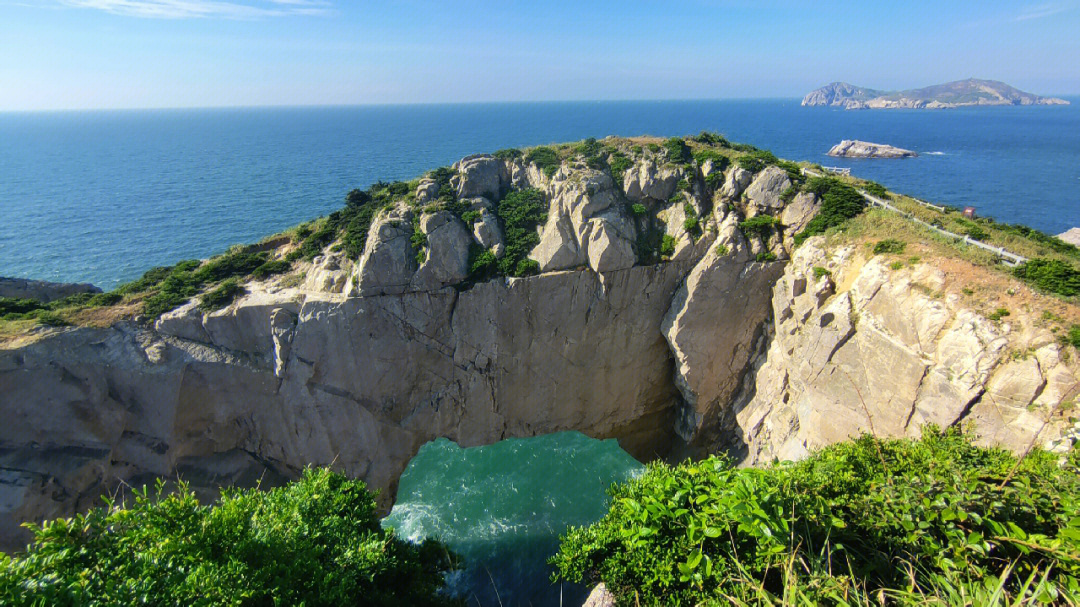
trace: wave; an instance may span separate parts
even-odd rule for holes
[[[944,152],[938,151],[933,151],[931,152],[926,152],[923,154],[928,155],[932,155],[939,156],[948,155]]]

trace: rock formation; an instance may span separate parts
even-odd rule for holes
[[[1074,227],[1062,233],[1057,235],[1057,238],[1072,245],[1080,247],[1080,227]]]
[[[1040,411],[1073,397],[1078,365],[1042,335],[1007,331],[952,301],[923,297],[911,284],[937,284],[931,267],[898,276],[849,250],[829,251],[814,239],[795,250],[792,237],[815,215],[820,201],[809,191],[788,196],[789,174],[774,166],[754,174],[735,166],[710,181],[696,164],[667,162],[658,153],[643,152],[615,184],[609,172],[570,158],[551,176],[523,160],[476,155],[460,161],[451,183],[472,223],[436,204],[440,186],[432,179],[420,180],[412,203],[400,199],[374,216],[360,259],[350,260],[332,244],[295,274],[248,282],[246,293],[224,309],[204,313],[193,302],[166,313],[152,325],[130,319],[107,328],[71,327],[45,330],[0,354],[0,549],[18,549],[28,538],[18,523],[69,514],[99,504],[102,493],[178,475],[208,495],[223,485],[275,484],[294,477],[307,465],[332,465],[380,490],[384,508],[393,500],[397,477],[422,444],[444,436],[465,446],[567,430],[618,440],[640,459],[724,449],[742,452],[749,462],[792,455],[863,430],[908,434],[924,423],[972,422],[987,439],[1012,446],[1055,437],[1056,429],[1039,425]],[[494,209],[510,190],[534,187],[542,193],[547,212],[529,256],[540,266],[540,275],[470,282],[470,249],[485,248],[501,257],[507,243]],[[776,228],[747,238],[739,222],[761,213],[776,217]],[[674,243],[659,264],[648,248],[663,236]],[[1015,342],[1031,353],[1017,360],[1007,355]],[[813,278],[813,266],[828,267],[835,278]]]
[[[91,284],[58,283],[36,280],[0,277],[0,298],[31,299],[47,303],[79,293],[102,293],[101,289]]]
[[[829,150],[828,155],[835,157],[858,158],[902,158],[919,156],[916,152],[884,144],[879,144],[856,140],[843,140]]]

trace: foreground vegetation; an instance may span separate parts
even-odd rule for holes
[[[734,467],[730,461],[717,457],[673,467],[654,463],[641,478],[613,488],[611,510],[598,524],[570,530],[553,560],[558,578],[589,583],[604,582],[622,605],[783,604],[881,605],[892,604],[998,605],[1036,603],[1076,603],[1080,598],[1080,458],[1074,450],[1061,466],[1056,455],[1036,450],[1021,459],[1004,450],[975,447],[957,431],[928,428],[920,440],[881,440],[868,436],[826,448],[799,463],[779,463],[760,469]]]
[[[158,605],[163,606],[212,605],[293,605],[432,606],[456,604],[438,594],[445,573],[454,566],[454,558],[443,546],[431,540],[417,547],[380,528],[372,495],[362,483],[325,470],[307,470],[301,480],[273,490],[226,490],[215,506],[202,506],[186,485],[167,495],[159,484],[156,492],[141,491],[130,505],[113,505],[68,519],[58,519],[33,528],[36,539],[25,554],[12,557],[0,553],[0,604],[8,606]]]

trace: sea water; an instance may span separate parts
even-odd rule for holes
[[[108,289],[153,267],[213,255],[236,243],[248,242],[340,208],[347,191],[380,180],[408,179],[472,153],[610,135],[684,135],[709,130],[768,149],[782,157],[851,167],[856,176],[876,180],[895,190],[940,203],[976,206],[980,214],[1057,233],[1080,223],[1080,98],[1068,106],[965,108],[941,111],[915,110],[863,111],[800,107],[798,99],[755,100],[531,103],[291,108],[0,113],[0,275],[95,283]],[[836,160],[824,155],[840,139],[864,139],[919,151],[919,158],[899,160]]]
[[[508,439],[492,445],[463,449],[443,438],[423,446],[401,477],[396,503],[383,525],[394,528],[401,537],[415,541],[430,537],[440,539],[464,559],[464,569],[449,577],[449,590],[465,599],[468,606],[581,605],[588,589],[577,585],[550,582],[547,559],[557,551],[559,537],[569,526],[585,525],[600,519],[609,507],[607,492],[612,483],[627,481],[644,468],[612,440],[594,440],[574,431],[526,439]]]

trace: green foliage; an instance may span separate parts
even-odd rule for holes
[[[601,151],[603,147],[595,138],[590,137],[577,144],[573,148],[573,152],[578,155],[586,159],[596,157]]]
[[[20,315],[43,308],[44,304],[38,300],[30,299],[6,298],[0,298],[0,317],[4,317],[8,315]]]
[[[635,217],[645,217],[648,213],[646,206],[640,203],[635,203],[628,206],[631,215]]]
[[[614,152],[611,156],[609,162],[609,166],[611,174],[617,188],[621,188],[624,180],[625,171],[634,165],[632,160],[620,152]]]
[[[496,276],[499,268],[498,263],[498,259],[492,251],[484,248],[478,244],[472,243],[470,247],[469,262],[469,272],[468,279],[472,282],[481,282],[487,280]]]
[[[659,153],[662,149],[660,145],[655,143],[650,143],[646,146],[649,151],[650,151],[654,153]]]
[[[695,240],[701,236],[702,232],[699,218],[693,205],[688,202],[683,206],[685,218],[683,225],[684,230],[689,234],[691,238]]]
[[[233,302],[237,297],[245,292],[244,288],[235,278],[231,278],[224,281],[215,288],[203,295],[200,300],[199,309],[205,311],[211,311],[223,308]]]
[[[715,248],[715,252],[717,256],[726,256],[730,252],[728,247],[723,244],[718,244]]]
[[[705,178],[705,182],[708,188],[714,191],[722,187],[724,180],[724,174],[719,171],[712,171]]]
[[[827,229],[841,225],[845,221],[862,213],[865,207],[865,200],[855,189],[836,180],[823,182],[812,179],[806,185],[809,191],[821,192],[822,203],[818,212],[803,231],[795,235],[794,242],[797,247],[811,236],[824,233]]]
[[[690,149],[684,139],[680,137],[672,137],[664,141],[663,146],[666,151],[666,154],[669,161],[677,163],[682,163],[689,162],[691,158]]]
[[[977,225],[973,225],[965,231],[967,236],[975,240],[982,241],[986,240],[990,237],[989,233],[979,226]]]
[[[1061,240],[1056,237],[1048,235],[1040,231],[1023,225],[1001,224],[997,224],[997,228],[1006,233],[1023,237],[1045,246],[1056,252],[1074,257],[1080,258],[1080,249],[1074,245]]]
[[[669,257],[674,254],[676,241],[675,241],[674,237],[668,234],[664,234],[662,238],[659,250],[660,255],[664,257]]]
[[[509,161],[513,160],[517,158],[521,158],[523,154],[521,150],[514,148],[510,148],[506,149],[502,149],[494,152],[493,156],[502,160]]]
[[[690,191],[691,187],[690,181],[686,179],[680,179],[676,184],[676,192]]]
[[[776,261],[777,257],[775,253],[771,251],[764,251],[756,255],[756,261],[761,262],[769,262]]]
[[[888,198],[888,192],[886,188],[880,184],[872,181],[869,181],[862,185],[864,189],[870,194],[879,198],[886,199]]]
[[[541,190],[532,188],[511,192],[498,203],[496,213],[503,222],[506,248],[503,257],[499,261],[499,268],[502,273],[509,276],[520,276],[533,270],[532,264],[521,264],[522,261],[527,259],[528,253],[539,243],[540,238],[536,230],[537,226],[546,219],[544,199]]]
[[[1014,275],[1041,290],[1048,292],[1070,297],[1080,294],[1080,272],[1073,266],[1061,260],[1053,259],[1035,258],[1016,267],[1013,271]]]
[[[793,184],[799,184],[805,181],[805,177],[802,173],[801,167],[796,163],[778,159],[774,164],[784,170]]]
[[[722,172],[730,165],[730,158],[715,150],[707,149],[701,149],[693,153],[694,160],[701,166],[710,161],[712,162],[714,172]]]
[[[301,480],[269,491],[227,489],[213,506],[203,506],[183,482],[175,492],[167,492],[159,481],[156,491],[138,490],[131,505],[112,505],[67,519],[57,519],[32,528],[36,538],[27,553],[11,558],[0,555],[0,604],[11,606],[144,605],[304,605],[311,607],[345,605],[382,606],[411,605],[433,606],[453,603],[437,595],[444,573],[453,567],[453,558],[440,544],[430,541],[416,547],[380,529],[374,498],[362,483],[328,471],[307,469]]]
[[[292,264],[284,260],[270,260],[262,264],[254,269],[251,274],[253,277],[260,280],[270,276],[286,272],[290,269]]]
[[[813,266],[812,270],[815,280],[818,280],[824,276],[830,276],[831,272],[827,269],[823,267],[819,266]]]
[[[410,244],[412,248],[418,251],[422,251],[427,246],[428,242],[427,235],[422,230],[420,226],[420,214],[414,214],[412,219],[413,231],[410,237]]]
[[[531,149],[525,156],[525,160],[530,163],[536,164],[541,171],[549,177],[553,177],[561,165],[561,161],[556,150],[550,147],[542,146]]]
[[[713,146],[726,148],[731,146],[730,142],[723,136],[713,132],[703,131],[696,136],[692,138],[699,143]]]
[[[461,218],[463,222],[469,225],[473,224],[479,221],[481,217],[481,212],[476,210],[471,211],[467,211],[461,214]]]
[[[988,315],[988,319],[995,322],[1001,320],[1002,318],[1012,315],[1008,309],[1002,307],[998,307],[995,311]]]
[[[739,228],[747,237],[756,236],[764,238],[769,236],[774,229],[782,224],[778,218],[768,215],[758,215],[739,223]]]
[[[919,440],[882,440],[867,436],[826,448],[797,463],[779,463],[763,468],[737,468],[730,461],[715,457],[674,467],[653,463],[642,477],[612,489],[612,509],[599,523],[569,531],[552,561],[559,579],[589,583],[603,581],[621,605],[687,605],[741,602],[786,604],[793,579],[802,598],[797,604],[845,604],[861,595],[863,604],[920,602],[920,597],[997,587],[1010,596],[1074,603],[1080,590],[1080,479],[1075,468],[1077,451],[1063,469],[1055,456],[1036,449],[1020,460],[1005,450],[976,447],[954,429],[942,432],[930,427]]]
[[[756,173],[762,170],[769,165],[774,165],[778,163],[779,159],[769,151],[763,150],[756,150],[736,158],[736,164],[742,168],[752,173]]]
[[[1066,335],[1066,341],[1080,351],[1080,325],[1071,325]]]
[[[906,246],[905,242],[893,239],[886,239],[875,243],[873,250],[873,254],[900,254],[904,252]]]

